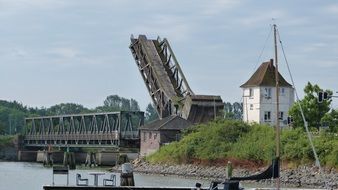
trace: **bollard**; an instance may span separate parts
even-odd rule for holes
[[[122,170],[120,178],[120,186],[135,186],[134,178],[133,173],[133,168],[131,163],[125,163],[121,165],[122,169]]]
[[[231,161],[228,161],[226,171],[227,169],[227,173],[225,174],[227,174],[226,178],[229,179],[232,177],[232,173],[233,169]]]

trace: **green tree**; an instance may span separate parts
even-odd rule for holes
[[[11,102],[2,100],[0,100],[0,134],[12,134],[19,133],[22,131],[24,124],[24,119],[28,114],[28,109],[20,103],[16,101]]]
[[[1,120],[0,122],[0,135],[4,135],[5,133],[5,125]]]
[[[231,119],[240,120],[242,119],[243,111],[243,107],[242,103],[236,102],[235,101],[232,105],[230,102],[226,102],[225,104],[224,102],[224,113],[225,111],[224,117],[227,119]]]
[[[337,133],[338,131],[338,110],[336,110],[332,109],[331,112],[326,113],[322,118],[321,121],[322,125],[329,127],[329,131],[335,133]]]
[[[134,99],[130,99],[130,110],[133,111],[139,111],[140,109],[140,108],[137,101]]]
[[[303,99],[299,101],[300,105],[301,105],[304,112],[304,115],[307,121],[310,128],[315,128],[319,129],[319,127],[321,124],[321,120],[326,113],[330,110],[330,106],[331,100],[325,100],[321,103],[318,103],[318,92],[323,91],[317,84],[312,85],[309,81],[304,89],[305,95]],[[299,107],[298,103],[296,102],[292,106],[289,111],[289,115],[292,116],[294,121],[293,126],[296,127],[302,127],[304,126]],[[324,90],[327,92],[332,96],[332,92],[329,90]]]
[[[103,111],[139,111],[140,109],[137,101],[133,99],[128,99],[121,97],[117,95],[109,95],[104,101],[104,105],[96,108],[96,110]]]
[[[158,119],[158,115],[156,110],[154,106],[150,103],[149,103],[146,109],[145,116],[145,123],[148,123],[157,119]]]
[[[53,106],[48,109],[47,108],[47,112],[51,115],[55,115],[72,114],[76,114],[89,112],[89,109],[88,109],[83,106],[79,104],[71,103],[62,103]]]

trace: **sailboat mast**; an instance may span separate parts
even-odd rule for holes
[[[280,117],[279,110],[279,77],[278,64],[278,60],[277,41],[277,33],[276,24],[273,25],[274,31],[274,40],[275,58],[275,76],[276,82],[275,80],[276,90],[276,130],[275,128],[276,134],[276,159],[279,159],[280,157],[280,130],[279,115]],[[276,180],[276,189],[279,190],[280,188],[280,177],[278,176]],[[280,168],[278,165],[278,170],[280,170]],[[280,173],[280,171],[277,172]]]

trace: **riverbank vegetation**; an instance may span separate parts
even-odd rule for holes
[[[7,135],[7,136],[0,135],[0,150],[5,147],[12,146],[13,146],[13,143],[15,136],[11,136]]]
[[[24,120],[25,117],[43,116],[54,115],[70,114],[91,113],[103,112],[126,111],[139,111],[140,109],[137,101],[133,99],[129,99],[115,95],[110,95],[103,101],[103,105],[98,106],[92,109],[84,107],[83,105],[72,103],[62,103],[52,106],[48,108],[43,107],[39,108],[28,107],[17,101],[9,102],[11,101],[0,100],[0,135],[9,135],[21,133],[23,132]],[[152,104],[149,104],[146,110],[145,115],[145,122],[149,122],[157,118],[157,114]]]
[[[236,160],[249,161],[257,163],[267,163],[274,157],[275,145],[274,129],[270,126],[255,124],[247,124],[241,121],[231,120],[218,120],[205,124],[198,125],[186,131],[182,139],[178,142],[174,142],[168,145],[161,147],[159,151],[147,157],[147,160],[152,163],[163,163],[182,164],[198,162],[206,162],[212,163],[219,162],[223,160]],[[314,157],[308,140],[306,134],[302,128],[295,129],[283,129],[281,135],[281,154],[283,159],[294,165],[313,163]],[[314,136],[314,143],[318,153],[321,163],[327,166],[338,168],[338,137],[332,133],[324,132],[320,132]]]

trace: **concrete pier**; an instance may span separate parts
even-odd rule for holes
[[[50,151],[52,152],[44,151],[37,151],[21,150],[19,151],[18,152],[18,161],[29,162],[35,162],[44,163],[48,165],[49,165],[51,161],[53,164],[62,164],[66,161],[68,162],[70,161],[66,159],[72,159],[73,161],[76,165],[80,165],[85,164],[89,153],[81,152],[72,152],[72,154],[71,158],[65,157],[65,152],[61,151]],[[94,166],[93,164],[100,166],[115,166],[119,159],[119,153],[111,152],[100,152],[98,153],[93,153],[91,158],[92,164],[92,166]]]
[[[97,166],[96,159],[96,153],[92,152],[88,152],[90,153],[87,153],[85,162],[85,166],[93,167]]]
[[[64,156],[63,163],[64,166],[69,166],[69,169],[76,169],[75,154],[76,153],[70,152],[64,152]]]
[[[18,161],[31,162],[36,162],[37,160],[37,151],[18,151]]]

